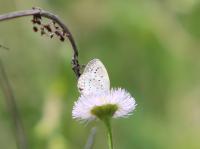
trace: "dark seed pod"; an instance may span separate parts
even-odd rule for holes
[[[39,28],[41,29],[41,35],[42,35],[46,34],[43,27]]]
[[[52,32],[50,35],[50,38],[53,38],[54,34]]]
[[[36,24],[41,25],[41,16],[39,15],[34,15],[32,20],[31,20],[33,24]]]
[[[60,36],[60,41],[64,42],[63,41],[66,39],[62,36]]]
[[[36,21],[33,19],[30,21],[34,24],[36,24]]]
[[[36,19],[41,19],[41,15],[40,14],[36,14],[32,17],[38,18]]]
[[[46,34],[44,30],[43,32],[41,29],[41,35],[42,35]]]
[[[61,35],[59,31],[55,31],[55,33],[58,37],[59,36]]]
[[[33,31],[36,32],[38,31],[38,28],[35,26],[33,26]]]
[[[56,22],[53,21],[53,25],[56,30],[59,30],[59,28],[56,23]]]
[[[41,25],[41,21],[40,20],[36,20],[36,23],[39,25]]]
[[[45,25],[44,24],[44,28],[49,32],[52,32],[52,30],[49,24]]]

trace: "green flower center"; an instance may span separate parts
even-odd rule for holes
[[[97,117],[101,120],[104,120],[112,117],[117,110],[118,108],[119,107],[115,104],[104,104],[106,105],[99,106],[95,106],[91,111],[91,113]]]

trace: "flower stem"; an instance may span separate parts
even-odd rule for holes
[[[112,136],[111,123],[111,119],[110,118],[106,118],[105,120],[104,118],[104,122],[107,128],[107,132],[108,140],[109,149],[113,149],[113,143]]]

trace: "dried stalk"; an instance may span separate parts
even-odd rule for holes
[[[24,128],[23,127],[21,118],[18,110],[17,107],[14,95],[6,73],[3,65],[1,59],[0,60],[0,85],[4,94],[5,97],[8,110],[10,113],[12,117],[14,123],[16,139],[17,141],[17,145],[19,149],[27,149],[27,138],[25,134]]]

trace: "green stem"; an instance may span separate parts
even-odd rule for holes
[[[113,145],[112,134],[111,126],[111,122],[110,118],[106,118],[104,121],[105,124],[107,128],[107,132],[108,140],[109,149],[113,149]]]

